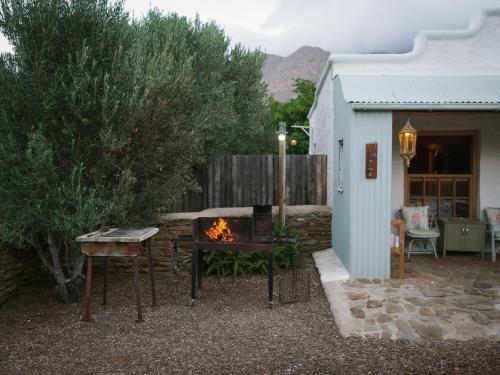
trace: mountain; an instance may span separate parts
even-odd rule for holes
[[[284,57],[271,54],[266,54],[266,59],[263,65],[263,79],[268,85],[268,90],[269,94],[279,101],[286,101],[294,97],[293,84],[295,78],[301,78],[317,82],[325,66],[330,53],[318,47],[303,46],[288,56]]]

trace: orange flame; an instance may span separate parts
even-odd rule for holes
[[[219,218],[215,221],[214,221],[211,227],[205,230],[205,234],[212,240],[218,241],[231,242],[235,240],[232,234],[231,230],[228,225],[228,222],[222,218]]]

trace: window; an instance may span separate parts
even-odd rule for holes
[[[471,207],[471,176],[466,176],[462,175],[458,177],[433,175],[421,175],[415,176],[409,175],[409,206],[429,206],[429,213],[437,217],[468,217],[472,216]]]
[[[473,135],[461,135],[457,134],[441,135],[432,135],[429,131],[428,135],[424,134],[417,139],[417,153],[407,171],[406,204],[410,206],[429,206],[429,213],[437,217],[472,217],[476,215],[473,211],[474,203],[473,186],[474,180],[473,161],[474,139]]]

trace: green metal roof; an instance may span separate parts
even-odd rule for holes
[[[481,104],[500,105],[500,75],[451,76],[447,75],[434,76],[430,75],[340,75],[341,87],[346,102],[355,103],[381,105],[387,104],[394,105],[402,105],[407,104],[416,105],[420,104],[435,105],[449,104],[454,105]]]

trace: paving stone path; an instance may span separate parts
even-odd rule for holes
[[[412,340],[456,339],[461,340],[479,339],[500,341],[500,263],[493,263],[488,259],[480,259],[473,256],[451,256],[444,259],[436,259],[425,255],[413,256],[410,262],[406,264],[406,274],[404,279],[376,280],[361,279],[341,281],[356,329],[361,336]]]

